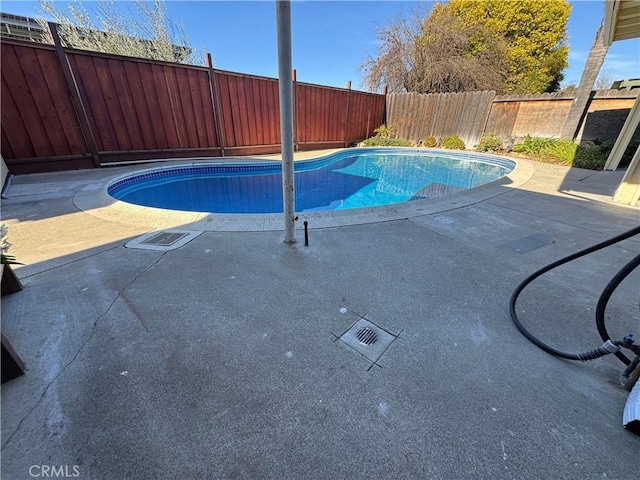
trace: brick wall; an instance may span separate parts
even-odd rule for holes
[[[615,91],[599,91],[590,102],[585,120],[582,124],[577,137],[582,141],[597,139],[616,139],[635,101],[635,96],[611,96]],[[634,134],[632,141],[640,141],[640,127]]]

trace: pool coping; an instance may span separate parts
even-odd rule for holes
[[[152,229],[160,229],[180,227],[198,231],[238,232],[243,231],[272,231],[283,230],[283,213],[269,214],[226,214],[180,211],[135,205],[117,200],[108,194],[107,189],[113,182],[133,174],[129,172],[109,176],[97,183],[89,184],[75,193],[73,203],[80,211],[97,218],[115,223]],[[493,157],[502,162],[506,160],[514,162],[516,166],[509,174],[495,181],[467,190],[431,199],[424,199],[393,205],[340,210],[305,212],[296,213],[298,220],[295,228],[302,229],[306,220],[310,229],[327,228],[398,220],[434,214],[471,205],[505,193],[526,183],[533,175],[533,166],[526,160],[482,153],[482,157]],[[211,160],[195,158],[166,162],[160,167],[147,167],[141,166],[140,170],[162,169],[177,166],[200,165]],[[256,163],[256,159],[267,164],[271,161],[252,157],[227,157],[223,163],[217,159],[216,164],[233,163]],[[317,161],[333,152],[304,161]],[[442,150],[433,150],[441,154]],[[463,152],[470,155],[474,152]]]

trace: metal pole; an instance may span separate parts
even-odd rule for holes
[[[283,207],[285,235],[284,243],[295,244],[295,210],[293,144],[293,112],[292,89],[292,59],[291,36],[291,1],[276,1],[279,74],[279,90],[282,166],[283,192]]]

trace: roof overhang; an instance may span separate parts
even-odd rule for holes
[[[605,0],[604,35],[603,40],[605,45],[609,46],[615,41],[640,37],[640,0]]]

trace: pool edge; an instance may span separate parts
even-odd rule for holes
[[[132,174],[128,172],[110,176],[98,183],[91,184],[76,192],[73,198],[73,203],[80,211],[100,219],[120,224],[157,229],[181,227],[199,231],[239,232],[260,231],[275,231],[283,229],[282,214],[222,214],[178,211],[134,205],[114,199],[106,192],[109,186],[120,179]],[[507,160],[515,163],[515,167],[509,174],[495,181],[464,191],[432,199],[417,200],[393,205],[341,210],[297,213],[299,220],[296,228],[302,228],[303,221],[307,221],[311,229],[346,226],[397,220],[434,214],[474,204],[505,193],[526,183],[533,176],[533,167],[528,161],[507,156],[492,155],[484,153],[478,156],[492,157],[503,162]],[[203,162],[194,159],[183,159],[174,163],[149,168],[148,170],[163,169],[178,165],[196,165]],[[215,162],[219,163],[255,163],[259,161],[267,163],[277,161],[252,158],[242,161],[240,157],[234,157],[232,162]],[[330,152],[320,156],[298,161],[303,162],[320,161],[336,152]],[[474,152],[465,152],[472,156]],[[437,149],[433,152],[443,153]],[[357,150],[372,150],[360,148]],[[419,149],[423,151],[433,149]]]

